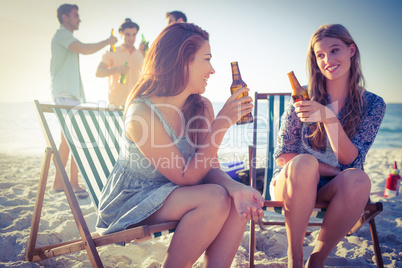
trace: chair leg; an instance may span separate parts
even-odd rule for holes
[[[35,205],[33,215],[30,234],[27,247],[26,256],[26,261],[32,261],[33,257],[33,252],[36,245],[37,235],[39,227],[40,218],[43,205],[44,196],[46,188],[47,181],[49,168],[51,159],[52,153],[53,152],[51,148],[46,148],[44,156],[42,163],[41,172],[38,187]]]
[[[249,246],[249,266],[250,268],[254,268],[254,264],[255,246],[255,223],[252,219],[250,222],[250,229]]]
[[[65,194],[75,221],[83,242],[88,255],[88,257],[93,267],[103,268],[103,264],[98,253],[92,237],[82,212],[79,206],[79,204],[73,190],[70,182],[63,165],[61,161],[59,153],[55,150],[53,160],[56,168],[56,172],[58,172],[62,182]]]
[[[384,266],[380,248],[378,236],[374,219],[371,219],[369,222],[370,230],[372,238],[374,251],[375,253],[376,260],[377,266],[379,268],[383,268]]]

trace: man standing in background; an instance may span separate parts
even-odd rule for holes
[[[168,24],[168,25],[172,23],[179,22],[187,22],[187,18],[186,16],[183,12],[179,11],[171,11],[173,12],[168,12],[166,13],[166,17]]]
[[[142,66],[144,61],[145,51],[145,45],[142,41],[137,50],[134,45],[140,26],[127,17],[120,27],[119,32],[123,39],[123,42],[121,46],[116,47],[115,52],[106,51],[97,69],[96,74],[97,77],[108,77],[109,83],[109,88],[108,97],[109,103],[117,107],[124,106],[128,95],[139,79]],[[124,78],[122,78],[122,74],[124,74]]]
[[[79,54],[89,55],[94,53],[109,45],[117,43],[117,37],[111,36],[105,40],[96,43],[88,44],[82,43],[73,36],[73,31],[78,30],[80,21],[77,5],[63,4],[57,9],[57,17],[60,23],[60,27],[56,32],[52,39],[51,46],[51,62],[50,66],[51,80],[51,91],[54,102],[58,105],[65,105],[74,106],[86,101],[80,73],[79,58]],[[88,197],[88,193],[78,185],[78,167],[71,156],[70,167],[70,179],[72,187],[77,197],[82,198]],[[63,134],[62,133],[59,153],[64,167],[68,161],[69,149]],[[53,190],[58,191],[62,191],[63,189],[61,181],[56,171],[56,174],[53,186]]]

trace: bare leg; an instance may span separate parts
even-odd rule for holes
[[[74,191],[81,191],[86,190],[79,186],[78,179],[78,168],[76,163],[73,157],[71,155],[70,160],[70,180],[72,187]]]
[[[217,237],[225,223],[231,210],[231,199],[224,188],[218,185],[212,184],[204,184],[195,186],[181,187],[173,191],[166,200],[163,207],[149,217],[141,223],[150,224],[174,220],[180,220],[179,224],[174,234],[166,256],[164,262],[163,267],[190,267],[213,242]]]
[[[235,255],[237,251],[242,240],[245,229],[247,224],[247,220],[241,220],[240,216],[238,215],[234,204],[232,199],[232,202],[230,212],[228,217],[222,229],[216,238],[206,251],[205,256],[204,267],[215,267],[219,268],[224,267],[230,267],[233,261]]]
[[[58,150],[63,166],[65,167],[67,163],[69,154],[69,148],[65,139],[63,133],[61,133],[61,142]],[[61,191],[63,190],[63,186],[62,185],[61,180],[57,172],[56,172],[54,181],[53,185],[53,189],[57,191]]]
[[[285,220],[288,242],[288,267],[304,267],[303,256],[303,243],[309,220],[316,201],[317,187],[319,178],[318,167],[318,162],[315,157],[308,155],[298,155],[289,162],[282,171],[275,187],[275,200],[284,200]]]
[[[78,170],[77,165],[73,157],[71,155],[70,160],[70,179],[71,185],[74,191],[80,191],[85,190],[79,186],[78,181]],[[61,137],[61,142],[59,148],[59,152],[62,163],[64,167],[66,166],[68,159],[68,158],[70,151],[67,143],[63,134],[62,132]],[[62,183],[60,178],[56,171],[56,173],[53,185],[53,189],[57,191],[62,191],[63,189]]]
[[[320,190],[317,196],[317,201],[330,202],[324,217],[323,224],[315,246],[308,262],[308,267],[324,267],[324,261],[339,242],[350,230],[360,217],[367,202],[371,187],[370,179],[364,171],[357,169],[349,169],[342,172]]]

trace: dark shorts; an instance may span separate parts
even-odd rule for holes
[[[321,189],[324,185],[331,181],[334,177],[335,176],[320,176],[320,180],[317,186],[317,191]]]

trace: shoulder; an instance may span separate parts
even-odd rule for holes
[[[386,105],[382,97],[379,96],[371,92],[366,90],[364,93],[363,98],[364,103],[362,104],[366,107],[363,108],[370,109],[372,108],[377,109],[384,110],[385,112]]]
[[[132,117],[141,118],[146,120],[150,118],[150,107],[143,102],[136,99],[129,105],[129,106],[126,113],[126,118],[128,117]]]
[[[61,38],[62,37],[73,37],[73,33],[65,28],[64,27],[60,27],[56,32],[55,35],[55,37]]]
[[[60,43],[65,46],[68,47],[68,45],[75,41],[79,41],[74,37],[72,32],[63,27],[60,27],[56,32],[52,40],[52,41]]]
[[[144,102],[140,101],[136,101],[134,100],[127,109],[124,120],[125,122],[125,126],[126,134],[130,140],[135,142],[140,141],[142,137],[146,137],[150,134],[151,114],[151,110]]]

